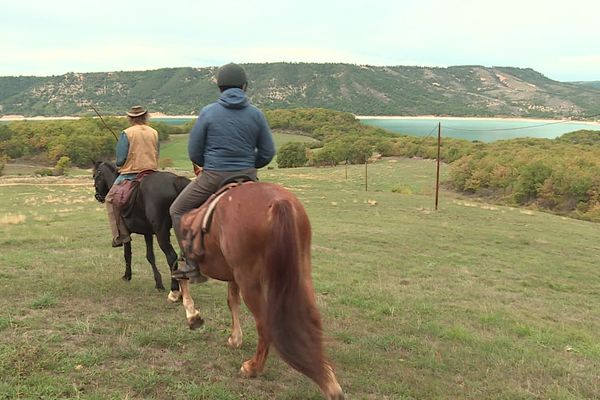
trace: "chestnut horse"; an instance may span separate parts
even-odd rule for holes
[[[203,275],[219,280],[228,282],[228,303],[232,316],[232,331],[227,343],[236,349],[242,345],[242,334],[239,318],[241,296],[254,317],[258,335],[256,355],[242,364],[241,372],[244,377],[254,377],[263,370],[271,343],[288,364],[314,381],[320,388],[328,400],[339,400],[345,397],[331,365],[324,356],[322,328],[320,314],[317,308],[311,275],[311,229],[309,220],[304,208],[295,196],[283,188],[274,184],[253,182],[234,187],[225,193],[215,207],[211,225],[202,240],[199,234],[199,218],[189,213],[183,216],[181,227],[187,256],[198,262]],[[192,329],[202,325],[203,321],[190,295],[188,280],[179,281],[188,324]]]

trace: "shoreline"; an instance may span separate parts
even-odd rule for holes
[[[514,117],[460,117],[446,116],[442,117],[433,115],[407,116],[371,116],[355,115],[356,119],[363,120],[369,119],[372,120],[460,120],[483,121],[499,121],[522,122],[556,123],[574,123],[579,124],[600,125],[600,121],[563,119],[550,119],[536,118]]]
[[[442,117],[433,115],[405,116],[379,116],[355,115],[356,119],[361,120],[460,120],[483,121],[501,121],[524,122],[551,123],[566,123],[585,124],[597,126],[600,125],[600,120],[593,121],[589,120],[555,119],[532,118],[518,117],[460,117],[446,116]],[[66,116],[48,117],[42,116],[26,117],[22,115],[5,115],[0,118],[0,122],[31,121],[71,120],[78,120],[83,117],[78,116]],[[198,115],[169,115],[158,113],[150,113],[150,120],[155,119],[195,119]],[[105,117],[118,117],[125,118],[125,116],[112,116],[108,115]],[[98,118],[96,115],[91,118]]]

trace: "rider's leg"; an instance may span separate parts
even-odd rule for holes
[[[120,209],[114,205],[113,200],[114,194],[113,189],[115,186],[113,185],[109,191],[105,199],[108,214],[109,224],[111,229],[112,235],[112,247],[119,247],[126,243],[130,241],[130,233],[124,222],[121,217],[120,213]]]
[[[218,188],[220,180],[214,176],[221,174],[208,171],[204,171],[201,175],[189,184],[178,196],[172,204],[169,211],[171,216],[173,227],[180,249],[181,255],[172,269],[172,278],[177,279],[197,278],[199,282],[206,278],[202,276],[196,263],[186,261],[184,250],[182,246],[181,219],[184,214],[202,205]]]

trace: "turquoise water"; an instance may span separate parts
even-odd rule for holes
[[[438,123],[441,123],[441,137],[450,137],[472,141],[491,142],[498,140],[512,139],[525,137],[554,139],[565,133],[584,129],[589,130],[600,130],[600,124],[588,124],[573,122],[545,121],[513,121],[497,119],[458,119],[430,118],[408,119],[373,119],[363,118],[360,123],[372,126],[380,127],[395,132],[415,136],[437,136]]]
[[[163,118],[157,117],[153,118],[152,117],[150,121],[155,122],[162,122],[166,124],[173,125],[182,125],[196,118],[196,116],[192,116],[194,117],[171,118]]]

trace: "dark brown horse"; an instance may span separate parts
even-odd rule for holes
[[[190,213],[182,218],[182,234],[187,237],[188,257],[197,260],[204,275],[219,280],[228,282],[228,304],[232,314],[232,332],[228,340],[229,345],[236,348],[242,345],[242,335],[239,318],[241,296],[254,317],[258,334],[256,355],[242,364],[241,372],[244,377],[253,377],[262,372],[271,343],[288,364],[313,380],[322,390],[328,400],[339,400],[345,397],[331,366],[324,355],[321,319],[317,308],[311,275],[311,229],[308,217],[302,205],[294,195],[280,186],[267,183],[247,183],[227,191],[215,207],[211,227],[204,237],[204,246],[198,236],[190,236],[199,230],[199,218],[193,218]],[[191,299],[188,280],[181,280],[180,285],[188,324],[193,330],[204,322]]]
[[[190,179],[163,171],[158,171],[145,177],[140,184],[138,194],[132,201],[132,209],[124,214],[124,220],[130,232],[144,235],[146,246],[146,258],[151,265],[155,281],[155,287],[160,290],[164,290],[161,273],[157,269],[153,247],[153,236],[156,236],[159,246],[165,255],[170,271],[177,258],[177,254],[171,244],[170,239],[170,231],[172,224],[169,212],[169,207],[181,191],[189,184]],[[111,163],[98,161],[94,163],[93,172],[95,191],[95,198],[103,204],[106,196],[118,175],[117,167]],[[132,257],[131,242],[124,243],[125,272],[122,279],[127,281],[131,280],[132,275],[131,266]],[[179,297],[179,286],[176,280],[171,279],[171,289],[168,299],[172,301],[177,301]]]

